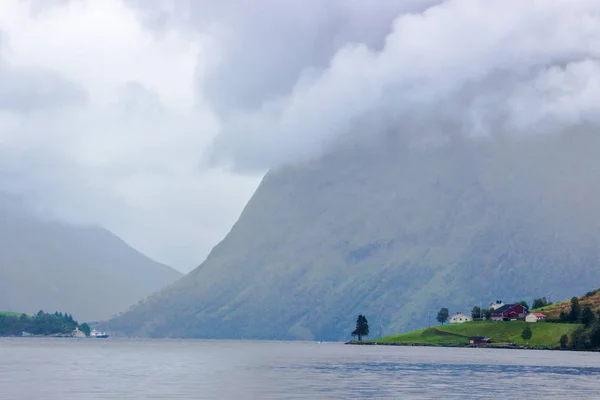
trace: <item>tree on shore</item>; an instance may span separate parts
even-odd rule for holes
[[[567,334],[563,334],[560,339],[560,347],[564,349],[567,348],[569,341],[568,335]]]
[[[484,314],[485,320],[489,320],[491,319],[492,311],[492,310],[488,308],[489,309],[484,310]]]
[[[80,325],[79,328],[86,336],[90,336],[91,332],[90,326],[86,323],[84,323]]]
[[[586,306],[583,310],[583,311],[580,318],[582,325],[583,323],[586,327],[590,325],[594,322],[596,318],[593,312],[589,306]]]
[[[25,314],[21,314],[20,316],[0,315],[0,336],[20,336],[23,331],[34,335],[44,335],[67,334],[71,333],[78,325],[76,321],[74,321],[72,317],[68,318],[64,315],[60,313],[46,313],[39,311],[36,315],[30,317]]]
[[[559,321],[563,323],[568,322],[569,317],[567,313],[563,311],[559,314]]]
[[[570,322],[576,322],[580,320],[581,316],[581,307],[579,303],[579,301],[577,297],[573,297],[571,300],[571,309],[568,315],[568,318]]]
[[[480,307],[478,306],[474,306],[472,309],[472,319],[474,320],[478,320],[482,319],[482,312]]]
[[[527,327],[522,331],[521,336],[527,343],[531,338],[532,336],[532,332],[530,327]]]
[[[525,301],[520,301],[515,304],[518,304],[524,307],[526,311],[529,310],[529,306],[527,302]]]
[[[369,334],[369,329],[368,322],[366,318],[366,317],[362,315],[363,314],[359,315],[356,323],[356,329],[350,334],[354,337],[358,337],[358,341],[361,341],[363,336],[368,336]]]
[[[449,316],[449,310],[446,308],[441,308],[436,317],[437,321],[441,323],[443,325],[448,320]]]
[[[540,297],[542,298],[538,298],[534,299],[533,303],[532,308],[535,309],[541,308],[546,306],[549,305],[549,304],[546,297]]]

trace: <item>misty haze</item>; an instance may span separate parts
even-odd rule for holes
[[[600,330],[600,3],[595,0],[379,0],[375,1],[225,0],[5,0],[0,3],[0,392],[11,398],[420,398],[593,398],[598,392]],[[459,386],[458,381],[486,380],[485,387]],[[40,382],[28,384],[32,371]],[[503,380],[519,382],[505,389]]]

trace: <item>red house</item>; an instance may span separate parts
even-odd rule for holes
[[[509,321],[513,320],[524,319],[527,312],[523,306],[519,304],[507,304],[503,306],[493,311],[492,310],[491,319],[494,321]]]

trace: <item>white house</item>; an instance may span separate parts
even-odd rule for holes
[[[472,318],[462,313],[458,313],[450,317],[450,324],[454,324],[467,322],[472,321]]]
[[[502,301],[498,300],[492,303],[491,303],[489,308],[492,310],[496,310],[501,307],[505,305]]]
[[[544,314],[540,313],[529,313],[525,318],[526,322],[534,322],[543,321],[547,318],[546,317]]]

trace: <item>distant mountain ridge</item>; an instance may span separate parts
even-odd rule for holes
[[[80,320],[101,320],[106,319],[126,309],[156,291],[184,276],[180,272],[150,259],[129,246],[119,238],[105,229],[93,226],[79,226],[43,219],[12,195],[0,193],[0,310],[34,313],[41,309],[50,312],[67,310]]]
[[[365,314],[376,337],[425,326],[443,306],[453,312],[468,312],[473,305],[488,304],[495,299],[534,298],[551,293],[557,299],[600,286],[600,167],[598,134],[581,131],[562,135],[541,135],[524,138],[497,137],[478,140],[454,138],[447,143],[415,150],[406,139],[341,147],[321,159],[268,173],[228,235],[212,251],[206,261],[180,281],[110,322],[109,329],[133,335],[172,337],[347,340],[358,314]]]

